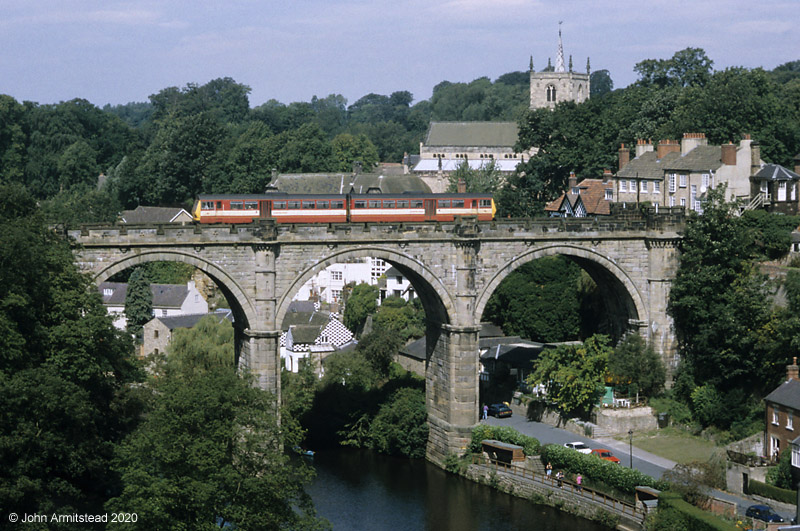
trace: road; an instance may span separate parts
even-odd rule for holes
[[[502,419],[491,417],[479,422],[500,426],[509,426],[526,435],[534,437],[539,440],[541,444],[557,444],[562,445],[567,442],[582,441],[592,448],[603,448],[611,450],[614,455],[619,458],[621,466],[630,466],[630,458],[629,445],[611,438],[593,439],[542,423],[527,420],[521,415],[515,414],[508,418]],[[674,467],[677,463],[637,448],[633,446],[633,467],[648,475],[657,478],[661,478],[664,472]],[[744,515],[747,507],[760,502],[738,495],[714,489],[710,494],[721,499],[736,503],[738,514]],[[794,517],[794,512],[783,509],[775,508],[787,522]]]

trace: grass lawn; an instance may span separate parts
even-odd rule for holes
[[[716,447],[714,443],[701,438],[693,436],[681,430],[673,428],[640,433],[634,433],[633,442],[634,446],[643,450],[679,463],[686,463],[694,461],[708,461]],[[618,439],[627,443],[627,436]]]

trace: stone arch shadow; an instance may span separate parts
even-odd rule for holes
[[[240,359],[241,333],[250,327],[252,323],[257,323],[255,307],[238,282],[222,269],[210,262],[191,254],[177,250],[160,250],[151,252],[144,252],[128,256],[124,256],[94,275],[93,281],[98,285],[114,275],[133,266],[151,262],[167,261],[182,262],[193,266],[201,270],[211,278],[222,292],[231,307],[235,322],[234,326],[237,336],[235,358],[238,366]]]
[[[275,315],[275,326],[280,327],[287,312],[292,299],[309,279],[329,266],[353,258],[378,258],[390,263],[410,281],[421,301],[426,313],[426,321],[428,321],[427,348],[429,357],[438,336],[439,325],[450,324],[455,314],[455,305],[449,292],[439,278],[426,266],[420,261],[398,251],[377,246],[365,246],[337,250],[321,259],[314,265],[301,272],[279,298]]]
[[[547,256],[562,255],[573,261],[590,275],[599,288],[608,308],[614,319],[614,328],[611,335],[619,337],[632,328],[633,323],[649,322],[649,316],[643,295],[628,274],[617,264],[596,251],[577,246],[565,245],[551,245],[533,249],[515,258],[504,265],[492,278],[479,295],[475,308],[474,317],[478,323],[489,300],[500,284],[510,273],[526,263]]]

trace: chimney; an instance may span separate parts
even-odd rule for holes
[[[627,165],[630,159],[630,151],[626,148],[624,142],[620,148],[618,152],[618,157],[619,163],[618,165],[620,170]]]
[[[276,168],[272,168],[271,171],[271,179],[274,181],[278,176],[278,171]]]
[[[568,181],[568,193],[573,193],[573,189],[577,187],[577,180],[576,176],[574,172],[570,172],[570,175]]]
[[[735,166],[737,162],[737,146],[731,143],[721,145],[721,161],[723,165],[731,166]]]
[[[657,148],[657,157],[659,160],[669,153],[678,152],[680,151],[680,144],[674,140],[665,139],[659,141]]]
[[[654,149],[651,140],[637,139],[637,143],[635,153],[635,157],[639,158],[638,157],[647,152],[652,152]]]
[[[751,142],[750,146],[751,152],[751,175],[755,175],[761,169],[760,146],[757,142]]]
[[[707,140],[704,133],[684,133],[682,142],[681,143],[681,154],[684,155],[691,151],[697,147],[703,145],[707,145]]]
[[[797,364],[797,357],[793,357],[793,361],[791,365],[787,365],[787,381],[792,380],[796,380],[800,381],[799,372],[800,374],[800,369]]]
[[[457,185],[457,193],[462,194],[466,193],[466,184],[463,178],[459,178]]]
[[[362,165],[360,161],[353,161],[352,166],[352,172],[354,176],[360,175],[362,170]]]
[[[608,183],[611,179],[613,174],[612,173],[609,169],[604,169],[603,176],[603,184]]]

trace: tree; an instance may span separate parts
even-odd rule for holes
[[[55,234],[42,220],[33,198],[18,185],[0,186],[0,232],[4,236],[0,248],[0,401],[3,405],[0,430],[0,505],[21,514],[96,513],[117,485],[110,466],[113,448],[135,423],[139,412],[135,398],[137,388],[126,386],[142,375],[135,369],[131,340],[116,330],[89,278],[78,271],[68,242]]]
[[[666,370],[661,359],[639,334],[631,333],[625,337],[615,349],[609,358],[608,371],[616,384],[627,384],[634,387],[636,394],[640,392],[649,397],[655,396],[663,387],[666,377]]]
[[[467,161],[465,159],[449,177],[448,192],[457,192],[460,180],[465,183],[467,193],[494,193],[500,188],[504,180],[496,161],[492,160],[483,164],[479,169],[471,169]]]
[[[351,330],[356,336],[360,335],[368,315],[374,314],[377,308],[378,288],[372,285],[362,283],[351,287],[345,301],[345,308],[343,317],[345,326]]]
[[[133,336],[138,338],[141,333],[143,325],[152,319],[152,293],[149,282],[142,269],[136,269],[131,275],[128,285],[125,302],[125,312],[127,323],[127,331]]]
[[[302,487],[310,480],[310,470],[302,464],[293,465],[281,451],[282,437],[274,414],[275,404],[270,394],[254,386],[248,378],[240,378],[231,364],[220,365],[207,358],[202,361],[202,369],[193,371],[192,364],[201,358],[190,356],[180,363],[180,371],[167,370],[156,380],[149,383],[153,393],[150,407],[141,425],[119,448],[115,463],[123,484],[120,495],[107,503],[106,510],[138,513],[137,526],[164,530],[213,529],[230,526],[242,529],[318,529],[320,524],[313,515],[313,505]]]
[[[556,403],[561,411],[568,415],[587,415],[598,402],[604,391],[604,379],[608,359],[612,351],[609,338],[603,335],[594,335],[586,340],[581,346],[562,345],[554,349],[545,349],[536,362],[534,371],[527,379],[528,383],[536,385],[541,384],[545,386],[548,399]]]
[[[425,313],[420,300],[416,298],[410,302],[406,302],[403,298],[391,296],[384,299],[374,317],[374,327],[388,330],[395,334],[404,342],[425,336]]]
[[[425,399],[425,393],[424,389],[402,388],[394,392],[392,396],[383,404],[371,424],[369,429],[371,446],[380,452],[392,455],[399,455],[414,458],[424,458],[428,436],[427,413]]]
[[[378,163],[378,150],[365,134],[359,134],[355,136],[346,132],[335,137],[331,143],[335,165],[335,171],[348,172],[352,170],[352,166],[355,161],[360,162],[364,170],[368,172]]]
[[[365,358],[377,375],[384,378],[388,376],[391,363],[402,345],[402,341],[398,335],[394,331],[384,328],[376,327],[373,331],[361,337],[357,349]]]
[[[662,88],[669,86],[697,86],[702,87],[709,80],[714,62],[708,58],[703,49],[689,47],[674,54],[671,59],[661,60],[648,59],[637,63],[633,70],[639,74],[639,83],[645,86],[652,85]]]
[[[592,72],[590,76],[590,97],[595,98],[600,97],[612,91],[614,86],[613,81],[608,70],[598,70]]]

